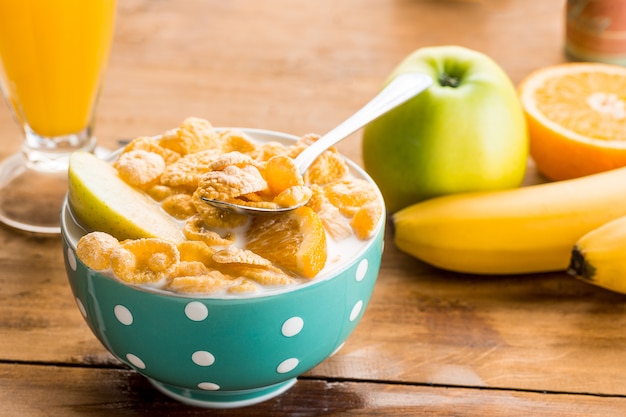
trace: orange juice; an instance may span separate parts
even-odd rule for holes
[[[90,127],[103,73],[106,66],[111,45],[115,13],[115,0],[0,0],[0,75],[5,93],[12,105],[20,123],[40,136],[48,137],[74,134]]]

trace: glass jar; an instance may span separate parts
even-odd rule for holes
[[[567,0],[566,11],[566,37],[565,50],[573,59],[585,61],[595,61],[622,65],[626,65],[626,0]]]

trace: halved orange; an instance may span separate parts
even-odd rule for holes
[[[528,124],[530,141],[530,154],[539,172],[551,180],[561,180],[579,177],[620,167],[626,165],[626,67],[596,63],[568,63],[546,67],[533,72],[523,80],[518,89]]]
[[[275,264],[300,276],[308,278],[312,278],[319,273],[325,264],[327,256],[326,236],[322,222],[318,215],[309,207],[304,206],[288,213],[269,216],[258,216],[253,219],[246,233],[247,241],[246,248],[271,261]]]

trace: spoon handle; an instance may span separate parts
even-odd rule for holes
[[[350,117],[323,136],[304,150],[294,161],[302,175],[321,153],[335,144],[382,115],[413,97],[427,88],[432,84],[432,78],[426,74],[416,73],[404,73],[397,76],[390,82],[368,103]]]

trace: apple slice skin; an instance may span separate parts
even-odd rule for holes
[[[120,240],[154,237],[176,242],[183,240],[182,227],[178,224],[147,196],[126,183],[118,176],[116,170],[107,162],[88,152],[79,151],[71,155],[68,172],[68,200],[74,214],[83,225],[92,230],[106,232]]]

